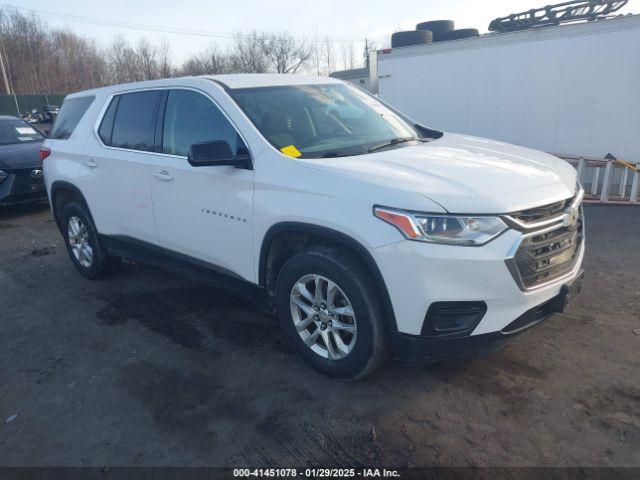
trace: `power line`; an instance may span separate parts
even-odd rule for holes
[[[215,38],[231,39],[239,37],[246,38],[251,35],[223,32],[213,32],[209,31],[178,28],[157,25],[143,24],[118,20],[58,13],[21,7],[10,4],[0,3],[0,6],[20,11],[25,11],[38,16],[54,20],[95,25],[121,28],[156,32],[160,33]],[[336,37],[328,37],[321,39],[315,39],[307,37],[295,37],[304,40],[318,43],[333,42],[345,42],[352,41],[363,42],[362,38]]]

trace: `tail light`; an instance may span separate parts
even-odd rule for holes
[[[41,161],[43,161],[48,157],[49,157],[51,153],[51,149],[46,147],[42,147],[39,152],[39,157]]]

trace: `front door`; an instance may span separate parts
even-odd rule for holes
[[[167,263],[176,270],[190,270],[205,277],[210,275],[214,281],[217,273],[246,280],[255,278],[251,229],[253,206],[253,170],[224,166],[194,167],[187,162],[187,154],[192,144],[208,141],[223,140],[228,142],[234,152],[245,146],[236,129],[209,96],[197,91],[184,89],[175,89],[168,92],[162,125],[162,155],[156,155],[151,189],[156,225],[160,244],[166,251]]]

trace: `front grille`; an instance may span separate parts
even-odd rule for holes
[[[21,169],[17,170],[14,170],[15,177],[13,185],[12,194],[15,195],[32,194],[38,192],[42,192],[44,189],[44,181],[42,177],[38,178],[32,178],[31,174],[34,169]]]
[[[511,262],[510,267],[515,266],[516,272],[512,272],[521,287],[528,289],[545,284],[561,277],[573,271],[579,258],[583,239],[583,214],[581,209],[577,221],[574,225],[567,226],[562,223],[528,234],[524,237]]]
[[[575,196],[565,200],[542,206],[533,208],[510,214],[509,217],[518,221],[525,225],[545,221],[561,215],[565,209],[571,205],[575,199]]]

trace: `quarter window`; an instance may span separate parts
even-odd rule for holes
[[[90,96],[84,97],[76,97],[65,100],[56,119],[51,133],[50,138],[60,140],[64,140],[69,139],[74,130],[85,113],[93,101],[95,97]]]
[[[112,100],[108,108],[103,117],[98,133],[104,144],[111,145],[112,139],[112,134],[115,116],[119,99],[119,96],[115,96]]]
[[[145,151],[155,151],[155,128],[157,112],[161,96],[161,91],[142,91],[120,95],[115,113],[110,145],[114,147]],[[105,136],[108,130],[105,126]],[[107,111],[105,117],[111,112]]]
[[[187,156],[191,145],[203,142],[224,140],[228,143],[234,153],[244,146],[235,128],[211,100],[199,93],[189,90],[171,90],[168,96],[164,118],[162,149],[163,153],[182,156]]]

